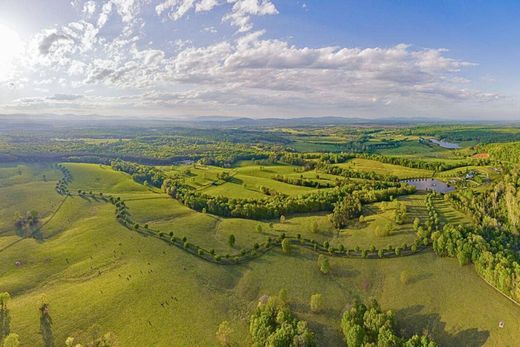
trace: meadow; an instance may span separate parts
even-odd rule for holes
[[[299,317],[308,321],[321,345],[342,345],[339,323],[342,310],[355,299],[377,298],[384,308],[395,310],[399,329],[405,335],[425,330],[442,345],[513,346],[520,338],[520,332],[515,324],[520,313],[520,309],[484,282],[470,266],[460,267],[455,259],[439,258],[429,250],[412,256],[389,259],[350,259],[330,257],[331,271],[327,276],[321,273],[317,265],[317,253],[296,247],[287,255],[276,248],[256,260],[240,265],[226,266],[211,264],[153,237],[146,237],[118,224],[112,204],[72,195],[57,209],[63,197],[51,190],[60,174],[56,169],[27,165],[26,169],[32,175],[15,181],[17,171],[10,166],[2,177],[3,188],[21,192],[1,200],[7,205],[15,204],[4,215],[9,216],[19,207],[36,209],[46,216],[53,215],[42,228],[44,241],[16,237],[9,231],[0,235],[0,245],[17,240],[15,244],[0,250],[0,289],[10,292],[13,298],[9,305],[12,317],[11,330],[20,333],[23,346],[38,346],[41,342],[37,309],[42,295],[46,296],[50,306],[56,343],[61,346],[68,336],[75,336],[77,341],[86,341],[91,334],[114,333],[122,346],[216,346],[215,332],[220,322],[226,319],[232,323],[231,345],[248,345],[247,320],[261,295],[275,295],[282,288],[287,289],[290,306]],[[354,220],[344,228],[336,231],[326,214],[289,216],[283,224],[278,220],[257,221],[213,216],[191,210],[157,189],[137,183],[128,175],[99,164],[67,163],[73,179],[69,189],[106,193],[121,197],[135,220],[154,229],[186,236],[192,242],[224,252],[233,252],[282,233],[302,235],[322,241],[339,242],[350,247],[410,243],[416,237],[411,225],[414,218],[426,218],[425,193],[419,193],[397,199],[408,206],[408,216],[395,234],[380,238],[374,234],[375,228],[392,220],[394,203],[374,203],[363,207],[364,223]],[[255,196],[257,182],[288,194],[304,194],[312,190],[275,181],[270,178],[275,173],[294,174],[292,166],[280,165],[260,167],[249,162],[232,169],[243,183],[228,182],[202,189],[213,194],[235,194],[239,197]],[[468,219],[442,200],[434,201],[443,223],[469,223]],[[221,168],[203,167],[190,170],[194,185],[215,179]],[[51,204],[46,204],[23,192],[31,187],[45,187],[41,179],[42,171],[48,175],[49,191],[39,191]],[[320,292],[324,299],[322,310],[313,313],[309,309],[309,297]],[[405,283],[399,280],[401,272],[406,272],[410,279]],[[236,236],[236,244],[231,247],[228,243],[229,234]],[[505,322],[504,328],[497,327],[500,320]],[[317,232],[310,227],[315,223],[319,226]],[[2,218],[8,231],[9,222]],[[260,223],[262,232],[255,231]]]

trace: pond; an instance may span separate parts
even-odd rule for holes
[[[460,145],[456,144],[457,143],[452,143],[441,140],[433,139],[429,139],[429,141],[438,145],[444,148],[451,149],[459,149],[461,148]]]
[[[414,179],[406,180],[402,181],[402,182],[415,186],[417,190],[424,191],[435,191],[439,193],[447,193],[456,189],[443,182],[436,179],[428,178],[424,178],[422,179]]]

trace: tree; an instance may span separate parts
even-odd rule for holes
[[[49,308],[49,304],[47,298],[44,296],[42,296],[40,305],[39,309],[40,313],[40,334],[42,335],[43,343],[44,347],[55,347],[53,332],[52,331],[52,323],[53,325],[52,319],[50,315]]]
[[[333,212],[330,216],[330,219],[336,228],[342,228],[347,224],[348,220],[358,216],[361,213],[362,207],[360,199],[351,195],[347,195],[341,202],[336,203]]]
[[[232,235],[229,235],[228,239],[228,243],[230,247],[234,247],[236,240],[234,234],[230,234]]]
[[[230,346],[231,340],[231,335],[233,331],[229,322],[228,321],[224,321],[219,324],[219,325],[218,329],[216,333],[216,338],[220,345],[225,346]]]
[[[280,301],[275,297],[271,297],[265,302],[260,302],[251,316],[249,326],[249,330],[251,337],[252,347],[283,347],[287,346],[310,347],[315,347],[316,345],[314,334],[310,331],[306,322],[298,320],[291,312],[289,306]]]
[[[289,240],[286,238],[284,238],[281,243],[282,251],[285,253],[290,253],[291,249]]]
[[[417,217],[416,217],[413,222],[413,226],[414,230],[418,231],[417,230],[419,229],[420,223],[420,219]]]
[[[365,332],[363,328],[359,325],[356,324],[349,328],[345,333],[345,340],[347,347],[359,347],[363,345],[363,343],[365,336]]]
[[[407,206],[404,204],[402,204],[398,201],[396,201],[396,205],[394,212],[394,219],[396,224],[400,224],[399,225],[404,223],[407,213]]]
[[[330,271],[330,266],[329,261],[327,257],[321,254],[320,254],[318,258],[318,265],[321,273],[322,272],[324,274],[328,274]]]
[[[10,294],[7,292],[2,292],[4,293],[0,293],[0,341],[10,333],[10,313],[7,305],[10,299]]]
[[[68,347],[74,347],[78,345],[75,345],[75,338],[73,337],[67,337],[67,339],[65,341],[65,346]]]
[[[2,347],[16,347],[20,346],[20,340],[18,335],[14,333],[11,333],[5,337]]]
[[[311,311],[316,313],[317,312],[321,310],[322,306],[322,295],[318,293],[314,294],[313,294],[310,299],[310,307]]]

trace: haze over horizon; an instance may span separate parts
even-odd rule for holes
[[[434,2],[327,1],[227,0],[58,0],[50,2],[5,0],[0,3],[0,114],[66,114],[112,116],[193,117],[213,115],[256,118],[279,117],[337,116],[353,118],[423,117],[458,120],[520,120],[520,47],[512,42],[520,33],[517,17],[520,3],[513,1],[486,2],[482,1]]]

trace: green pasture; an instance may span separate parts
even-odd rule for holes
[[[351,169],[356,171],[365,172],[375,172],[379,174],[396,176],[400,178],[417,177],[430,177],[433,172],[429,170],[423,169],[408,168],[403,166],[384,163],[374,160],[359,158],[355,158],[342,164],[336,164],[340,167]]]
[[[44,240],[22,239],[12,235],[0,234],[0,291],[9,291],[13,298],[9,305],[12,319],[10,330],[19,334],[24,347],[40,346],[38,307],[42,294],[48,298],[56,345],[62,347],[67,336],[77,336],[80,343],[95,328],[104,333],[110,331],[116,334],[121,346],[217,346],[215,333],[220,322],[228,319],[233,325],[232,346],[248,346],[247,321],[250,313],[262,295],[276,295],[281,288],[287,289],[290,305],[299,318],[307,320],[316,334],[320,346],[343,345],[339,325],[342,311],[355,299],[365,300],[372,296],[376,297],[384,308],[395,311],[399,329],[404,335],[426,331],[443,346],[514,346],[520,339],[520,331],[517,325],[520,309],[480,279],[471,266],[460,267],[455,259],[440,258],[429,251],[412,256],[382,260],[331,258],[331,274],[325,275],[318,270],[316,253],[294,247],[288,255],[277,249],[247,264],[228,266],[211,264],[154,238],[143,236],[116,223],[114,205],[90,199],[70,196],[43,228]],[[317,239],[362,246],[374,243],[399,245],[413,239],[412,218],[425,216],[424,195],[420,194],[399,198],[408,208],[408,217],[395,235],[378,238],[370,230],[392,216],[393,203],[365,205],[366,226],[354,221],[338,234],[331,226],[325,214],[291,216],[283,225],[277,221],[255,221],[239,219],[225,219],[192,211],[169,197],[133,182],[130,176],[112,170],[108,167],[89,164],[66,164],[74,178],[70,188],[122,196],[136,222],[161,231],[174,233],[204,247],[232,253],[272,235],[300,233]],[[442,220],[464,222],[464,216],[458,215],[440,199],[435,204]],[[312,314],[309,308],[310,295],[321,292],[324,302],[322,310]],[[34,195],[22,193],[14,198],[22,206],[34,203]],[[56,202],[63,198],[48,190],[42,197]],[[234,234],[237,241],[233,249],[227,243],[229,234]],[[400,275],[405,270],[411,279],[406,283],[400,282]],[[32,183],[8,186],[14,191]],[[310,227],[316,220],[319,232],[314,234]],[[240,175],[254,177],[254,172],[244,171]],[[258,224],[262,224],[262,233],[255,231]],[[504,328],[497,327],[500,320],[505,323]],[[2,246],[18,241],[6,249]],[[271,176],[257,176],[267,180]]]

